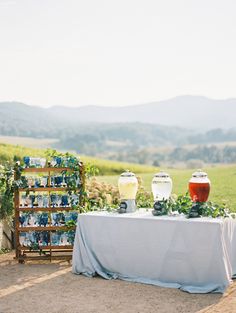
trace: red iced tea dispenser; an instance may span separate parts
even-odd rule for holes
[[[192,177],[189,182],[189,190],[191,198],[193,202],[193,204],[191,208],[189,213],[189,217],[192,218],[200,217],[202,214],[202,204],[208,200],[208,198],[210,190],[210,181],[208,178],[207,173],[204,172],[200,170],[198,170],[192,174]]]
[[[191,198],[193,202],[206,202],[208,199],[209,194],[210,190],[210,181],[208,178],[207,173],[204,172],[200,170],[198,170],[192,174],[192,177],[189,182],[189,190]]]

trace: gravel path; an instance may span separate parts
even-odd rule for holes
[[[116,313],[120,312],[135,313],[207,313],[232,313],[236,312],[236,282],[232,284],[224,295],[218,294],[193,295],[174,289],[162,288],[154,286],[127,282],[116,280],[109,281],[98,277],[94,278],[87,278],[80,275],[75,275],[71,273],[71,267],[68,263],[20,264],[16,263],[13,259],[13,253],[0,255],[0,313],[40,313],[44,312],[49,313]]]

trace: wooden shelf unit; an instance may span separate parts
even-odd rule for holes
[[[23,188],[18,188],[14,195],[15,219],[15,239],[16,255],[15,257],[21,264],[28,260],[61,260],[71,260],[72,257],[73,245],[52,245],[51,238],[51,231],[68,231],[75,230],[76,226],[68,227],[64,225],[56,226],[51,225],[51,218],[50,214],[53,213],[63,211],[72,212],[76,210],[73,207],[69,206],[54,207],[51,205],[50,194],[60,191],[69,192],[67,187],[34,187],[25,189]],[[50,240],[50,244],[39,246],[39,250],[34,250],[29,247],[21,245],[19,239],[21,232],[30,232],[33,231],[45,231],[49,232]],[[20,207],[20,193],[27,191],[41,193],[39,192],[47,193],[49,197],[49,207]],[[20,225],[19,218],[21,212],[48,212],[49,216],[49,226],[32,226],[23,227]],[[49,182],[53,173],[72,172],[71,168],[48,167],[46,168],[25,168],[23,172],[26,173],[31,173],[37,175],[37,173],[46,173],[48,177]],[[80,170],[80,176],[81,184],[78,188],[80,206],[83,205],[83,194],[85,186],[84,166],[81,163]],[[41,249],[45,253],[40,253]]]

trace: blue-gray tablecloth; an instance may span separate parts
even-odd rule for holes
[[[82,214],[78,218],[73,254],[72,269],[73,273],[93,276],[97,274],[107,279],[118,278],[130,281],[144,283],[173,288],[177,288],[192,293],[224,292],[231,282],[232,277],[236,274],[236,221],[232,219],[217,219],[207,218],[187,219],[183,217],[153,217],[150,211],[140,210],[134,213],[122,214],[103,212],[97,212]]]

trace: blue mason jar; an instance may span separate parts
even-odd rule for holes
[[[24,158],[23,156],[23,160],[26,168],[28,168],[30,165],[30,157],[29,156],[25,156]]]

